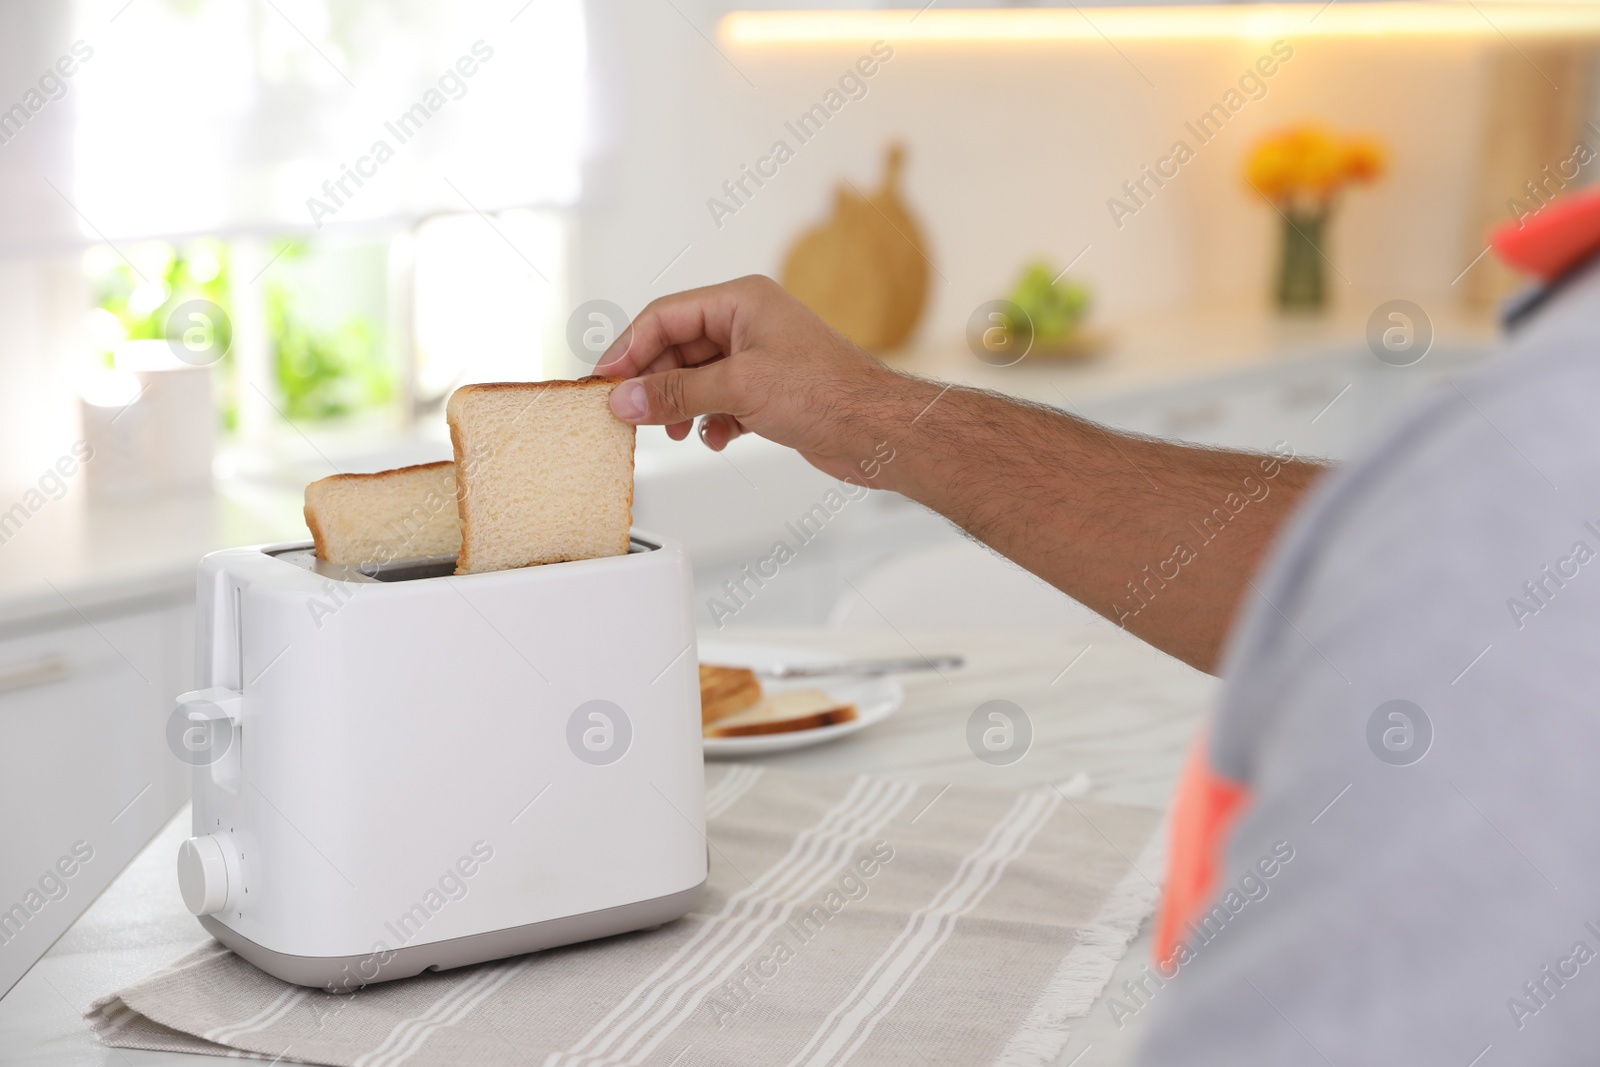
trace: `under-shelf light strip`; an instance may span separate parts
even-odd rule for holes
[[[896,43],[920,41],[954,45],[1116,39],[1270,39],[1287,36],[1418,36],[1467,38],[1600,36],[1600,4],[1589,2],[1455,2],[1451,0],[1376,2],[1205,5],[1152,7],[1126,6],[964,10],[884,10],[736,11],[722,18],[718,34],[727,46],[743,48],[890,40]]]

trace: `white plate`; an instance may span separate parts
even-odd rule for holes
[[[780,692],[799,689],[823,689],[832,699],[857,706],[856,720],[799,731],[727,738],[703,738],[706,757],[735,758],[802,748],[835,740],[884,720],[902,705],[903,691],[897,678],[881,676],[868,678],[835,677],[785,680],[760,679],[765,692]],[[776,665],[832,662],[846,657],[813,649],[771,645],[706,642],[699,647],[700,662],[724,666],[739,666],[757,669]]]

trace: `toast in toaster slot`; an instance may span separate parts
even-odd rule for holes
[[[620,380],[592,377],[578,380],[465,385],[452,393],[446,411],[454,450],[462,539],[457,574],[464,574],[627,554],[630,543],[635,428],[613,416],[608,397]]]
[[[443,461],[369,474],[337,474],[309,484],[305,491],[305,518],[315,544],[317,558],[327,562],[355,566],[381,566],[398,560],[455,556],[461,544],[454,462]]]

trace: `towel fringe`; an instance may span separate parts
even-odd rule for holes
[[[1164,818],[1132,869],[1116,884],[1095,919],[1081,928],[1076,941],[1030,1011],[1026,1020],[994,1062],[994,1067],[1048,1067],[1056,1063],[1071,1036],[1070,1021],[1087,1015],[1147,918],[1153,913],[1161,890],[1141,871],[1145,869],[1164,870],[1168,826]]]

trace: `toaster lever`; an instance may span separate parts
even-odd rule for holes
[[[242,692],[224,687],[210,687],[183,693],[177,699],[178,706],[184,710],[185,717],[196,723],[224,719],[236,726],[239,722],[242,705]]]
[[[212,781],[231,792],[237,792],[239,772],[238,738],[243,696],[240,691],[224,687],[209,687],[184,693],[177,698],[178,717],[188,724],[174,743],[181,745],[198,774],[209,773]]]

